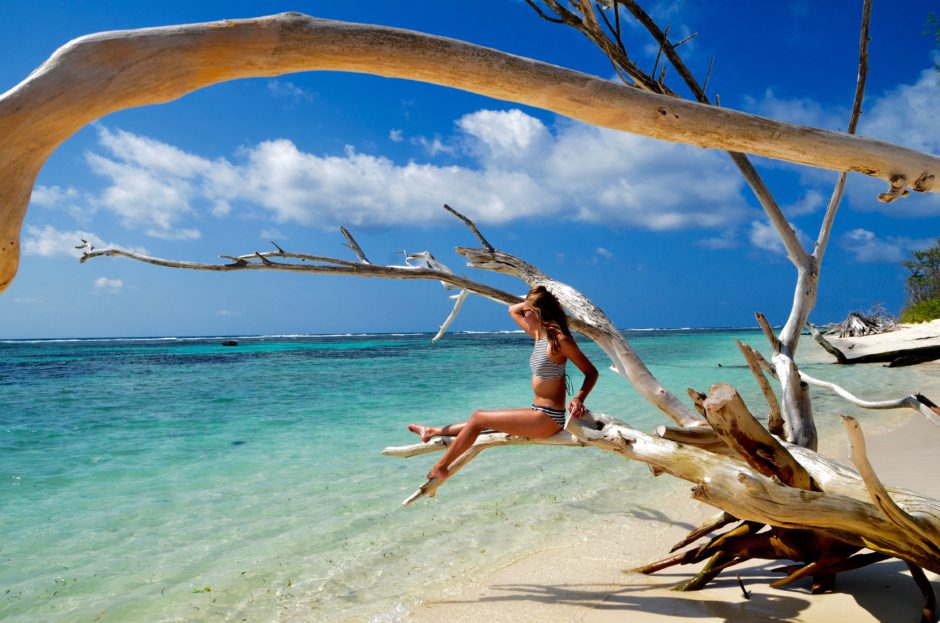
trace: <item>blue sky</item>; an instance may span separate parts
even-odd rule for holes
[[[374,261],[401,263],[400,250],[430,251],[453,268],[514,292],[526,290],[519,282],[466,269],[452,247],[476,244],[468,231],[439,207],[446,202],[474,218],[491,242],[584,291],[621,327],[752,326],[755,310],[781,324],[789,311],[795,274],[756,202],[725,154],[593,128],[543,111],[426,84],[349,74],[315,72],[218,84],[167,104],[114,113],[79,132],[50,157],[39,178],[24,226],[20,273],[0,301],[0,338],[168,335],[201,335],[436,330],[451,308],[445,292],[435,283],[261,273],[190,273],[105,257],[80,265],[72,248],[81,237],[170,258],[203,261],[270,248],[269,239],[289,250],[348,257],[337,226],[347,225]],[[845,128],[856,77],[860,3],[730,3],[716,12],[713,2],[658,2],[652,13],[678,37],[700,33],[681,49],[693,70],[703,77],[711,57],[717,58],[708,89],[727,107],[830,129]],[[521,0],[466,3],[376,2],[6,2],[0,19],[0,90],[13,87],[68,39],[93,32],[264,15],[291,9],[324,18],[397,26],[460,39],[610,78],[613,73],[605,58],[576,32],[541,21]],[[940,195],[914,196],[889,205],[876,202],[881,183],[852,175],[822,270],[819,303],[810,320],[827,322],[880,302],[895,312],[903,305],[904,257],[940,236]],[[874,3],[869,82],[859,133],[940,154],[940,76],[932,66],[940,57],[924,26],[933,2]],[[835,174],[756,158],[756,164],[799,231],[814,241]],[[471,297],[453,330],[512,329],[500,306]],[[656,50],[640,27],[627,25],[627,48],[642,67],[651,67]]]

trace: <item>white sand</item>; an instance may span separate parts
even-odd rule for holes
[[[567,543],[583,542],[531,554],[479,579],[468,591],[420,606],[408,620],[427,623],[442,621],[474,622],[579,621],[588,623],[655,622],[665,623],[687,618],[702,623],[737,621],[795,621],[829,622],[918,621],[922,600],[903,563],[894,559],[838,576],[835,594],[811,595],[805,582],[783,589],[769,588],[768,582],[782,576],[769,572],[778,562],[757,561],[723,573],[703,591],[678,594],[667,587],[690,577],[698,567],[674,567],[652,576],[623,573],[626,569],[660,558],[694,525],[717,511],[689,500],[686,483],[673,484],[663,481],[665,495],[658,513],[649,511],[644,533],[622,533],[612,521],[610,534],[578,535]],[[880,434],[867,431],[869,458],[884,482],[940,498],[940,463],[936,451],[940,446],[940,429],[912,412],[901,426]],[[845,440],[832,440],[821,450],[848,463]],[[940,362],[926,365],[936,372],[937,383],[927,395],[940,395]],[[745,600],[734,573],[738,572],[752,596]],[[940,577],[928,573],[936,591],[940,592]]]

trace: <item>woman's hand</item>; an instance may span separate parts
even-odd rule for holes
[[[569,403],[569,412],[573,418],[577,419],[581,417],[585,414],[586,410],[582,400],[576,396],[571,399]]]

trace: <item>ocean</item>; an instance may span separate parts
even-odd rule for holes
[[[594,529],[637,528],[665,497],[689,487],[666,476],[654,480],[646,467],[593,449],[524,447],[488,450],[443,486],[436,497],[402,509],[399,503],[421,484],[435,454],[403,459],[381,456],[382,447],[418,441],[405,427],[410,422],[437,424],[463,420],[475,409],[525,407],[532,401],[527,361],[532,341],[521,332],[450,334],[434,345],[429,334],[241,336],[237,347],[225,347],[220,337],[0,341],[0,620],[11,623],[43,621],[398,621],[423,600],[451,595],[474,576],[550,544],[573,543]],[[625,331],[629,340],[653,372],[671,390],[684,397],[687,386],[703,391],[719,381],[734,384],[755,413],[765,417],[767,408],[734,343],[736,336],[768,354],[764,336],[751,329]],[[833,365],[807,336],[801,344],[803,369],[868,398],[894,398],[914,392],[925,380],[917,369]],[[602,374],[586,405],[648,431],[666,420],[614,373],[600,349],[581,338],[581,346]],[[856,414],[868,431],[890,422],[898,412],[864,412],[814,389],[816,421],[824,437],[842,435],[837,415]]]

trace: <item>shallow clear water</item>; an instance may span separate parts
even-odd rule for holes
[[[12,622],[48,620],[115,621],[247,621],[396,620],[420,599],[443,594],[473,574],[555,541],[572,542],[612,519],[628,523],[637,509],[655,508],[667,481],[651,479],[646,468],[588,449],[518,447],[488,451],[441,489],[438,497],[401,510],[398,504],[417,487],[434,456],[397,459],[380,456],[381,448],[416,440],[404,427],[409,422],[445,423],[465,419],[474,408],[526,407],[531,400],[527,363],[531,340],[519,333],[451,335],[433,345],[428,334],[241,338],[239,347],[222,347],[222,338],[130,340],[0,341],[0,619]],[[765,350],[763,336],[750,330],[629,332],[628,338],[656,376],[681,397],[690,386],[704,392],[715,382],[734,383],[757,414],[767,410],[732,338],[739,337]],[[895,397],[915,391],[923,381],[916,370],[832,366],[807,339],[804,369],[869,397]],[[647,430],[666,421],[614,373],[597,347],[581,344],[603,373],[587,405]],[[837,414],[850,413],[873,425],[893,416],[859,412],[816,391],[819,428],[838,434]]]

